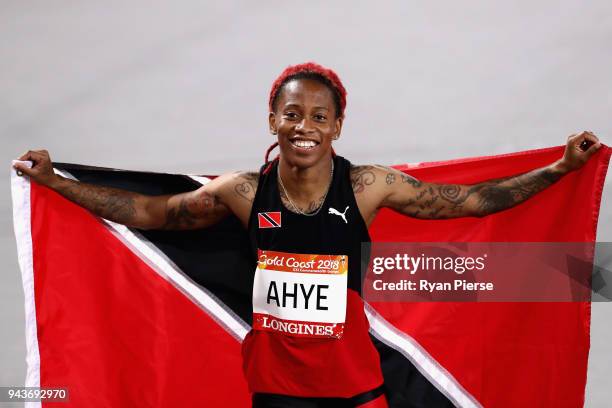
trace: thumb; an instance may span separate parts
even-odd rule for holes
[[[32,162],[30,161],[14,161],[13,164],[13,168],[14,168],[19,172],[21,172],[29,176],[32,174],[32,168],[31,170]]]

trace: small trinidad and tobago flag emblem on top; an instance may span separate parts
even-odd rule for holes
[[[259,212],[258,215],[258,220],[259,228],[276,228],[281,227],[281,212]]]

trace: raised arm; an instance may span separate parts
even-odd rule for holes
[[[418,218],[429,219],[440,219],[471,216],[482,217],[514,206],[526,200],[554,183],[567,173],[581,167],[601,146],[596,136],[588,132],[569,136],[563,158],[547,166],[523,174],[470,185],[456,184],[440,184],[423,182],[394,169],[381,166],[373,166],[370,170],[370,178],[381,180],[372,189],[380,199],[379,207],[389,207],[403,214]],[[593,144],[584,151],[579,147],[585,140]]]
[[[239,195],[254,195],[256,181],[250,173],[237,173],[220,176],[194,191],[178,194],[150,196],[115,188],[100,186],[68,179],[54,174],[48,152],[44,150],[26,152],[19,160],[32,160],[34,166],[30,169],[24,166],[16,165],[17,169],[29,176],[35,181],[56,191],[65,197],[95,214],[106,219],[132,227],[143,229],[195,229],[202,228],[215,224],[233,211],[244,223],[250,210],[249,201]]]
[[[387,168],[388,173],[392,178],[395,174],[405,185],[390,186],[389,192],[381,206],[391,208],[403,214],[418,218],[429,219],[443,219],[470,216],[480,217],[515,206],[558,180],[565,173],[556,163],[524,174],[515,176],[491,180],[471,185],[426,183],[404,174],[399,175],[397,170]]]

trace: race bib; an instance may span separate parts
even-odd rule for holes
[[[258,250],[258,264],[255,274],[253,292],[253,329],[269,331],[291,336],[318,338],[340,338],[343,333],[346,311],[348,264],[348,257],[344,255],[295,254],[291,253]]]

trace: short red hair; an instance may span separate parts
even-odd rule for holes
[[[279,91],[285,83],[289,81],[295,77],[312,75],[321,79],[324,84],[331,88],[337,99],[339,110],[336,115],[343,118],[346,105],[346,90],[337,74],[333,70],[324,67],[314,62],[307,62],[298,65],[288,66],[273,83],[269,96],[269,109],[273,112],[275,102],[278,96]]]
[[[288,66],[276,79],[273,83],[269,96],[269,107],[270,111],[274,111],[274,107],[279,91],[285,83],[295,78],[310,77],[319,81],[328,86],[334,95],[334,101],[336,105],[336,117],[343,117],[346,105],[346,90],[337,74],[333,70],[324,67],[314,62],[308,62],[297,65]],[[274,161],[278,160],[279,156],[269,162],[269,155],[274,148],[278,146],[278,142],[274,142],[267,150],[265,154],[265,160],[266,166],[262,174],[267,174],[270,170]],[[332,147],[332,156],[335,156],[335,152]]]

